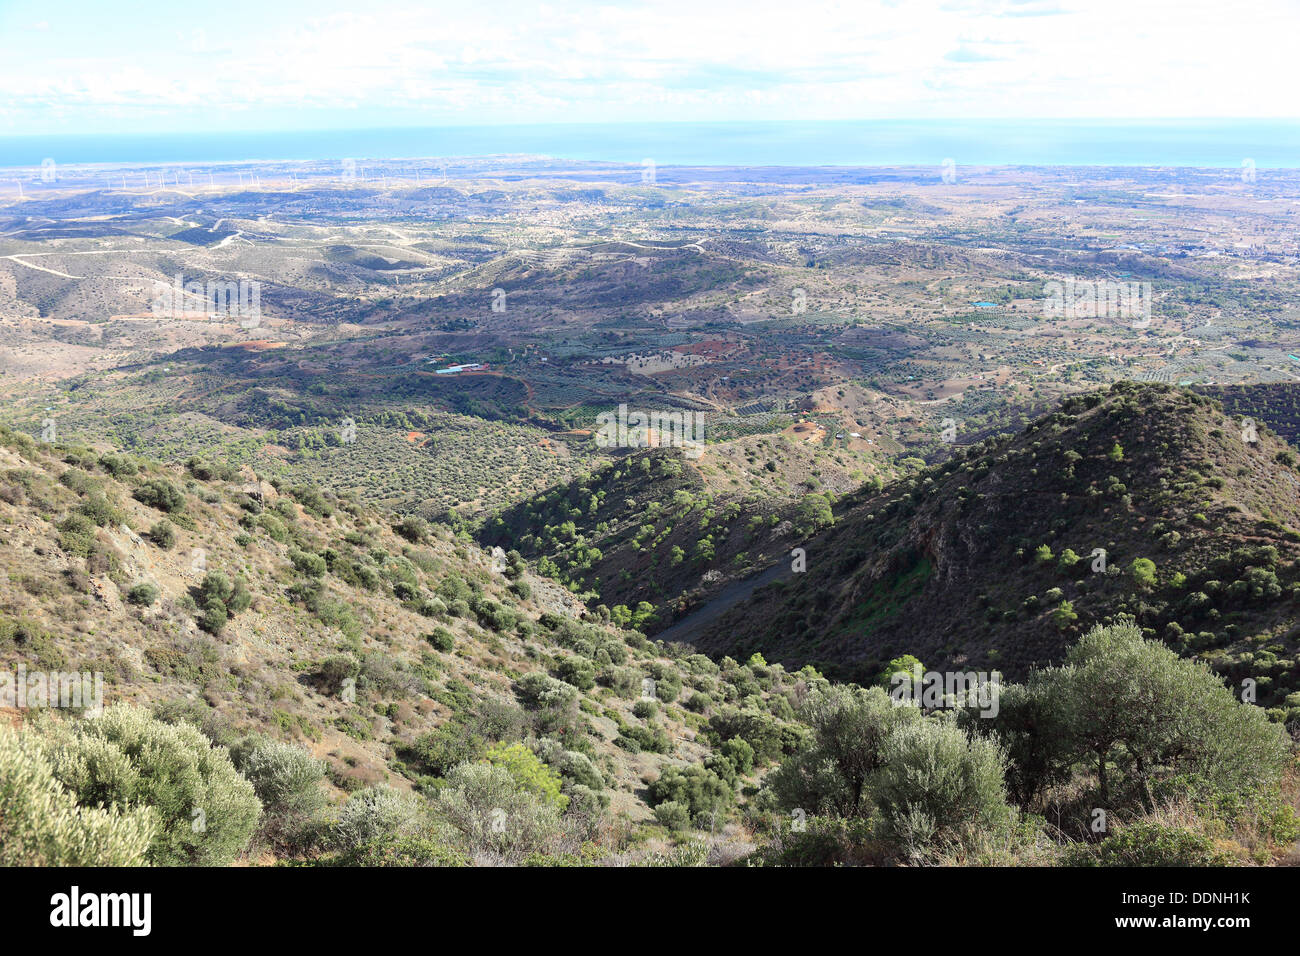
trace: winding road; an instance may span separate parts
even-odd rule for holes
[[[761,572],[726,586],[715,596],[680,620],[653,636],[655,640],[694,643],[695,639],[729,610],[751,596],[755,590],[779,580],[787,579],[793,575],[789,562],[783,560]]]

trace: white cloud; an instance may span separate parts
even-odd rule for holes
[[[405,4],[378,0],[340,10],[321,3],[260,12],[255,5],[232,9],[221,20],[196,28],[167,4],[137,23],[92,23],[79,32],[62,23],[0,63],[0,81],[6,90],[0,114],[14,131],[41,125],[52,104],[89,124],[104,110],[142,121],[195,109],[253,115],[299,111],[304,123],[342,108],[379,111],[424,123],[582,120],[759,119],[990,116],[1294,116],[1294,16],[1285,0],[1262,0],[1246,7],[1192,0],[1172,8],[1140,0],[1094,0],[1078,11],[1054,0],[912,0],[906,3],[766,0],[667,0],[651,3]]]

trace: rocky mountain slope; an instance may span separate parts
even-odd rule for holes
[[[653,635],[733,583],[764,567],[830,519],[832,504],[842,495],[889,474],[889,464],[827,447],[787,434],[749,437],[707,445],[697,458],[670,447],[636,453],[505,509],[481,523],[477,538],[486,545],[518,550],[524,557],[586,597],[589,605],[613,608],[616,620],[629,621]]]
[[[934,668],[996,669],[1021,677],[1034,665],[1052,662],[1087,627],[1130,613],[1148,635],[1208,661],[1231,681],[1256,680],[1262,703],[1300,713],[1296,664],[1300,583],[1300,487],[1294,451],[1261,423],[1247,431],[1210,398],[1165,386],[1118,383],[1108,391],[1077,396],[1013,437],[982,442],[908,479],[843,500],[843,514],[833,527],[805,541],[807,568],[759,590],[708,628],[698,642],[707,652],[741,654],[754,649],[789,665],[814,662],[831,672],[869,680],[891,659],[909,652]]]
[[[106,706],[125,701],[200,726],[213,740],[232,745],[249,733],[294,743],[325,762],[333,800],[374,785],[431,793],[454,764],[480,759],[488,747],[529,741],[545,756],[567,789],[581,787],[605,808],[604,826],[620,833],[601,844],[611,853],[637,824],[654,822],[648,786],[670,769],[718,763],[722,746],[738,733],[735,714],[769,729],[769,751],[731,771],[724,803],[732,804],[755,769],[776,760],[799,733],[793,709],[817,677],[675,653],[595,618],[563,587],[418,518],[397,519],[307,486],[276,487],[221,465],[193,459],[184,470],[105,450],[41,444],[21,433],[0,428],[0,670],[102,672]]]
[[[479,548],[464,531],[384,513],[308,485],[267,484],[222,463],[192,459],[181,469],[108,450],[46,443],[0,428],[0,673],[89,671],[104,676],[105,714],[4,708],[0,725],[0,857],[15,862],[577,865],[996,863],[1220,865],[1293,861],[1299,822],[1291,738],[1300,728],[1294,619],[1299,541],[1294,452],[1267,431],[1236,433],[1218,405],[1189,391],[1127,384],[1076,398],[1012,438],[992,440],[881,490],[869,486],[790,519],[825,527],[770,542],[803,547],[808,565],[758,589],[699,630],[713,658],[673,640],[650,641],[612,609],[587,610],[567,587],[529,570],[521,554]],[[1000,706],[923,698],[910,708],[881,690],[831,684],[806,659],[873,683],[903,653],[933,668],[1004,671]],[[658,452],[621,461],[648,494],[676,476],[691,497],[713,491],[724,471],[671,475],[674,456]],[[1100,836],[1088,826],[1095,807],[1110,808],[1117,829]],[[625,486],[629,476],[611,474],[584,494]],[[1068,666],[1034,673],[1033,664],[1064,659]],[[734,515],[706,515],[734,533]],[[192,810],[212,810],[196,830]]]

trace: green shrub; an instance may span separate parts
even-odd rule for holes
[[[577,687],[538,672],[533,672],[523,676],[517,683],[517,689],[520,697],[525,703],[537,708],[550,707],[561,707],[576,703],[578,696]]]
[[[410,794],[399,792],[386,787],[372,787],[354,793],[343,807],[330,833],[331,845],[345,857],[371,850],[380,845],[412,835],[418,827],[419,811],[416,799]]]
[[[792,517],[796,534],[800,537],[808,537],[817,531],[834,524],[834,518],[830,503],[827,497],[821,494],[810,494],[801,499]]]
[[[468,859],[458,851],[435,840],[424,836],[403,834],[387,839],[377,839],[361,846],[352,851],[340,861],[348,865],[362,867],[458,867],[470,865]]]
[[[288,493],[301,505],[308,514],[321,519],[326,518],[334,514],[334,508],[318,488],[306,485],[292,487]]]
[[[801,708],[801,717],[812,729],[811,737],[770,775],[766,782],[779,804],[789,810],[800,809],[809,816],[829,814],[852,817],[871,812],[870,786],[884,764],[883,744],[898,727],[920,720],[919,710],[909,706],[897,706],[882,689],[830,686],[813,693]]]
[[[135,461],[123,455],[113,454],[106,454],[100,458],[99,465],[107,472],[117,478],[133,476],[138,473],[139,468]]]
[[[666,828],[673,831],[680,831],[685,830],[689,827],[691,820],[689,809],[681,803],[669,800],[657,805],[654,809],[654,814],[657,821]]]
[[[451,631],[446,628],[441,627],[437,627],[430,633],[425,635],[425,640],[438,651],[446,653],[452,651],[455,645],[455,638]]]
[[[125,514],[113,506],[101,493],[96,492],[90,494],[78,507],[78,512],[84,515],[96,525],[102,527],[119,525],[125,521]]]
[[[77,795],[59,782],[42,745],[40,734],[28,729],[17,731],[0,721],[0,866],[76,866],[99,867],[144,865],[158,827],[156,812],[147,807],[79,805]]]
[[[554,670],[556,677],[580,690],[590,690],[595,684],[596,671],[593,663],[585,658],[572,656],[562,658],[556,665]]]
[[[761,851],[761,858],[770,865],[802,867],[828,867],[840,865],[875,865],[883,862],[889,854],[882,852],[874,852],[872,824],[870,819],[811,816],[800,815],[789,820],[788,829],[783,825],[778,836]],[[799,825],[797,829],[793,824],[797,818]]]
[[[74,512],[65,517],[57,526],[60,533],[58,541],[60,548],[66,552],[88,558],[95,546],[95,525],[89,518],[82,514]]]
[[[169,550],[176,544],[177,536],[174,528],[171,523],[165,520],[160,520],[149,529],[148,537],[159,549]]]
[[[420,736],[407,748],[402,751],[403,758],[419,765],[423,769],[434,776],[444,776],[459,764],[478,760],[487,747],[486,742],[481,734],[457,721],[450,721],[441,727]]]
[[[272,841],[292,841],[324,807],[325,800],[321,785],[324,775],[324,764],[298,746],[273,740],[262,740],[238,751],[234,755],[241,773],[252,784],[263,807],[262,830]]]
[[[683,768],[670,766],[665,767],[658,778],[648,786],[649,801],[653,807],[665,802],[675,802],[686,808],[693,818],[702,813],[711,813],[726,808],[733,799],[731,788],[713,771],[697,764]]]
[[[1059,687],[1041,673],[1034,673],[1026,683],[1004,685],[999,689],[997,714],[990,717],[974,709],[963,711],[961,715],[965,727],[969,732],[991,734],[1007,756],[1005,778],[1010,796],[1017,805],[1028,810],[1039,795],[1050,787],[1069,779],[1076,756],[1068,725],[1069,716],[1061,705]]]
[[[695,691],[687,697],[684,705],[687,709],[695,713],[704,713],[712,703],[712,699],[709,695],[699,691]]]
[[[11,618],[0,614],[0,649],[6,650],[13,649],[34,660],[42,667],[48,669],[56,669],[62,667],[66,661],[66,655],[50,633],[38,623],[24,618]]]
[[[126,598],[129,604],[140,606],[151,606],[158,600],[159,594],[158,588],[152,584],[145,582],[134,585],[128,592]]]
[[[231,465],[224,463],[209,463],[193,455],[186,463],[186,469],[191,475],[199,480],[207,482],[217,480],[234,481],[238,476],[238,471]]]
[[[360,676],[361,668],[360,662],[352,656],[347,654],[337,654],[325,658],[320,664],[316,673],[317,680],[327,693],[338,693],[349,679],[354,680]]]
[[[925,667],[919,659],[909,653],[890,660],[875,683],[887,691],[901,685],[901,680],[895,679],[901,675],[913,679],[917,673],[924,673]],[[910,686],[912,679],[906,682]]]
[[[1130,573],[1136,585],[1143,589],[1150,589],[1156,585],[1156,564],[1148,558],[1136,558],[1130,566]]]
[[[489,748],[484,757],[487,763],[506,769],[520,789],[536,795],[563,813],[568,804],[568,798],[561,793],[561,777],[546,765],[539,757],[526,747],[518,743],[509,744],[499,743]]]
[[[518,615],[515,611],[496,602],[486,599],[479,599],[470,604],[479,622],[482,626],[498,633],[507,633],[515,627],[519,619]]]
[[[1053,623],[1059,628],[1064,629],[1070,627],[1074,622],[1078,620],[1078,615],[1072,602],[1064,600],[1050,612],[1050,617]]]
[[[160,822],[147,853],[151,862],[162,865],[227,865],[244,850],[256,829],[261,809],[253,786],[236,771],[225,748],[212,745],[197,729],[187,723],[165,724],[142,710],[123,703],[108,707],[101,716],[70,722],[52,722],[47,753],[56,777],[85,806],[150,807]]]
[[[521,788],[506,768],[487,764],[461,764],[448,774],[445,786],[437,792],[435,807],[440,816],[453,828],[463,849],[470,854],[484,854],[509,862],[518,862],[533,853],[543,850],[560,832],[560,815],[554,804]]]
[[[198,624],[202,629],[214,635],[219,635],[228,622],[229,617],[246,610],[251,605],[251,594],[242,577],[231,578],[219,569],[207,573],[198,588],[198,601],[202,609]]]
[[[289,532],[284,522],[271,514],[264,514],[258,517],[258,523],[272,540],[281,543],[287,543],[290,537]]]
[[[148,506],[167,513],[178,513],[184,508],[185,500],[184,492],[169,481],[159,478],[151,479],[135,489],[132,495],[138,500]]]
[[[1009,819],[1003,774],[1004,757],[997,745],[986,738],[970,738],[950,718],[943,716],[913,721],[897,728],[885,741],[881,749],[883,767],[876,782],[875,796],[889,832],[904,851],[913,856],[938,839],[962,841],[976,830],[990,828]]]
[[[566,783],[576,787],[582,787],[597,793],[605,789],[606,784],[602,774],[585,754],[573,751],[565,751],[559,762],[557,769]]]
[[[318,578],[323,576],[327,570],[326,558],[316,554],[295,549],[290,552],[289,557],[295,569],[309,577]]]
[[[394,528],[395,532],[410,542],[418,544],[427,539],[429,531],[428,524],[424,519],[416,516],[408,516],[400,521]]]
[[[1210,838],[1184,827],[1172,826],[1150,821],[1140,821],[1127,825],[1121,830],[1102,841],[1094,851],[1081,847],[1075,850],[1070,860],[1077,865],[1087,865],[1131,867],[1203,867],[1232,865],[1235,861],[1229,853],[1218,849]]]
[[[216,636],[221,634],[228,622],[228,612],[226,606],[221,601],[213,599],[205,603],[198,619],[198,623],[201,629],[210,634]]]
[[[647,666],[654,681],[654,695],[661,701],[665,703],[674,703],[680,695],[683,687],[681,678],[675,669],[657,661],[653,661]]]
[[[755,751],[743,738],[733,738],[723,742],[719,749],[720,754],[732,762],[738,773],[745,775],[750,773],[754,767]]]

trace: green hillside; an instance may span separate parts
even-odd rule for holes
[[[1060,659],[1065,648],[1091,626],[1131,614],[1147,636],[1209,663],[1234,682],[1249,676],[1259,682],[1261,702],[1300,717],[1289,697],[1300,689],[1296,667],[1300,540],[1300,487],[1293,450],[1261,425],[1249,439],[1213,400],[1167,387],[1120,383],[1108,391],[1074,397],[1014,437],[977,444],[945,463],[849,502],[835,526],[806,542],[808,570],[762,589],[698,640],[707,652],[742,654],[755,650],[790,664],[814,663],[840,675],[871,677],[893,658],[909,652],[934,667],[996,668],[1013,677]]]

